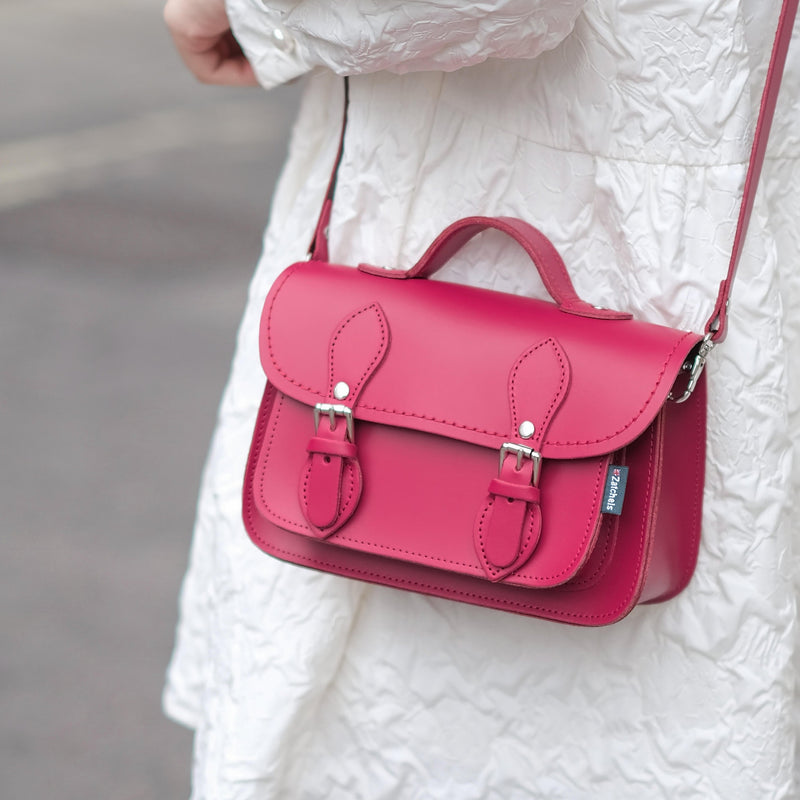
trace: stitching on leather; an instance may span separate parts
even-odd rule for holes
[[[612,543],[615,542],[618,528],[618,518],[615,518],[614,522],[608,523],[611,529],[607,536],[604,537],[603,550],[597,565],[590,575],[580,576],[580,572],[568,585],[572,588],[580,589],[588,587],[595,584],[606,572],[610,563],[607,559],[612,548]]]
[[[600,444],[621,434],[635,421],[639,418],[660,385],[661,380],[672,357],[684,339],[695,334],[687,332],[675,345],[665,360],[649,394],[638,410],[634,414],[629,421],[616,431],[598,439],[580,440],[550,441],[546,443],[548,447]],[[371,405],[361,402],[359,407],[376,411],[428,420],[436,422],[440,422],[464,429],[495,436],[501,436],[505,434],[463,424],[451,420],[441,419],[411,412],[399,411]]]
[[[554,337],[548,337],[533,348],[528,350],[515,364],[512,370],[511,382],[512,423],[516,431],[518,426],[519,416],[516,400],[516,379],[523,364],[541,348],[550,345],[552,352],[556,357],[561,369],[561,377],[558,389],[551,399],[550,406],[545,413],[534,441],[537,447],[539,447],[548,428],[550,420],[556,408],[564,401],[564,388],[567,372],[564,360],[561,354],[561,349]]]
[[[481,564],[492,579],[495,579],[504,571],[491,564],[488,559],[485,544],[485,524],[487,520],[487,516],[494,507],[496,501],[494,497],[490,497],[486,502],[478,524],[480,551],[482,557]],[[508,568],[507,576],[514,572],[512,564],[512,568]]]
[[[268,324],[267,329],[267,345],[271,361],[275,366],[279,373],[291,383],[301,389],[320,394],[317,390],[291,378],[278,364],[275,355],[272,334],[272,328]],[[269,307],[267,314],[268,319],[272,317],[272,311],[279,296],[286,286],[290,278],[294,276],[296,270],[293,269],[283,274],[283,281],[280,275],[278,281],[273,286],[273,292]]]
[[[340,482],[340,495],[335,518],[325,529],[309,525],[309,529],[314,529],[323,533],[327,530],[331,531],[326,536],[331,536],[337,532],[336,527],[345,515],[349,519],[350,504],[357,487],[358,480],[356,467],[351,463],[351,459],[344,458],[342,482],[347,482],[346,497],[342,491]],[[311,472],[310,458],[304,469],[302,489],[303,502],[306,512],[308,508],[308,488]],[[276,517],[284,519],[274,512],[262,494],[262,501]]]
[[[341,504],[336,518],[331,527],[342,525],[342,517],[345,523],[351,516],[355,509],[353,502],[353,498],[358,488],[359,480],[359,470],[355,463],[351,463],[351,459],[345,459],[343,479],[347,479],[346,496],[341,497]],[[336,527],[330,534],[334,535],[339,531]]]
[[[492,509],[495,501],[493,497],[489,497],[482,508],[478,523],[478,539],[480,547],[480,552],[482,556],[481,561],[482,566],[490,573],[494,572],[496,574],[500,572],[490,564],[485,550],[485,545],[484,526],[487,516]]]
[[[416,556],[432,561],[436,561],[446,565],[463,567],[474,571],[476,575],[481,575],[481,570],[473,563],[457,561],[444,558],[428,554],[419,553],[412,551],[389,545],[377,544],[372,542],[343,535],[337,535],[337,542],[346,542],[352,544],[360,544],[389,552],[395,552],[405,555]]]
[[[352,543],[366,545],[378,549],[431,560],[450,565],[474,568],[473,564],[448,559],[395,546],[385,545],[339,534],[338,540]],[[559,572],[553,575],[529,576],[529,580],[540,582],[556,580],[562,577],[571,570],[579,559],[584,550],[587,541],[593,529],[588,519],[587,521],[584,536],[570,562]],[[599,466],[597,474],[598,476],[592,501],[592,507],[596,504],[599,486],[599,480],[603,470],[605,459]],[[485,513],[489,510],[488,506],[479,525],[485,525]],[[285,519],[276,513],[275,518]],[[525,565],[521,565],[516,569],[520,569]],[[541,513],[544,515],[544,508]]]
[[[565,363],[560,351],[560,347],[555,346],[556,342],[553,340],[554,345],[553,348],[561,369],[561,378],[558,393],[554,396],[546,413],[544,422],[542,424],[542,435],[541,440],[543,440],[544,432],[548,429],[552,416],[555,412],[556,408],[560,406],[563,401],[565,392],[565,387],[567,371]]]
[[[621,434],[635,421],[641,416],[660,384],[670,361],[685,339],[696,334],[686,332],[675,344],[663,363],[650,392],[638,410],[634,412],[633,416],[616,431],[596,439],[580,440],[550,441],[545,444],[550,447],[574,446],[600,444]],[[394,415],[426,420],[445,424],[458,428],[492,436],[505,436],[505,433],[490,430],[452,420],[439,418],[412,411],[402,411],[364,403],[360,403],[360,408]],[[268,325],[267,344],[271,361],[275,368],[286,381],[297,388],[317,394],[322,394],[319,390],[302,383],[289,375],[278,363],[275,357],[271,333]],[[269,308],[269,317],[279,294],[284,290],[289,278],[293,276],[293,272],[288,274],[282,283],[276,287]]]
[[[244,516],[251,539],[263,550],[280,558],[280,554],[293,563],[315,566],[342,575],[353,577],[360,576],[368,580],[372,578],[376,583],[402,588],[424,591],[435,596],[454,598],[460,597],[497,608],[520,609],[530,612],[540,612],[554,619],[601,620],[606,623],[615,621],[615,615],[629,603],[627,599],[603,614],[590,614],[566,610],[554,605],[544,605],[535,601],[521,602],[489,594],[442,587],[435,584],[399,578],[379,572],[342,566],[334,562],[306,556],[296,551],[272,545],[256,528],[254,498],[251,492],[246,492],[243,499]],[[498,590],[525,593],[545,593],[554,589],[528,589],[524,587],[504,585]],[[255,443],[252,469],[255,470],[263,439],[259,434],[266,425],[265,421],[263,426],[257,426],[257,439]],[[642,538],[640,535],[639,552],[639,565],[641,565]],[[317,541],[318,548],[327,546],[317,540],[303,541]],[[651,460],[652,456],[652,438],[651,434]],[[248,473],[252,465],[248,464]]]
[[[308,510],[308,488],[312,463],[308,460],[303,470],[303,479],[301,487],[302,493],[302,501],[304,516],[307,516]],[[314,525],[309,524],[309,527],[321,531],[323,530]],[[335,518],[331,524],[332,526],[335,522]],[[338,509],[337,511],[337,519],[338,517]],[[264,499],[262,495],[262,500]]]
[[[255,536],[258,541],[264,541],[256,532],[255,525],[255,506],[254,493],[255,473],[263,442],[264,430],[266,426],[266,414],[261,415],[260,407],[255,428],[251,454],[246,466],[245,477],[245,489],[242,500],[243,510],[243,519],[249,535]],[[246,491],[249,484],[250,491]]]
[[[670,361],[684,339],[695,334],[687,332],[677,341],[664,362],[654,385],[646,399],[640,408],[629,421],[620,429],[614,433],[602,438],[594,440],[578,441],[566,441],[548,442],[549,446],[570,445],[596,444],[605,441],[618,435],[627,429],[627,427],[637,419],[649,403],[660,383]]]
[[[475,564],[440,557],[394,546],[380,544],[349,536],[341,531],[334,531],[337,535],[337,541],[368,546],[375,549],[396,553],[454,566],[475,569]],[[274,437],[274,432],[277,427],[277,416],[271,427],[273,432],[270,438],[270,443],[266,446],[264,462],[265,469],[261,471],[259,487],[261,501],[273,521],[287,524],[293,532],[306,533],[311,531],[311,526],[306,523],[300,523],[277,512],[264,494],[264,475]],[[570,561],[561,571],[553,575],[530,576],[529,580],[540,582],[557,580],[570,572],[583,553],[592,530],[589,519],[587,519],[584,535]],[[598,467],[594,491],[591,504],[593,508],[596,505],[600,480],[606,459],[602,459]],[[276,399],[282,407],[284,395],[276,391]],[[525,565],[520,565],[520,569]]]
[[[570,572],[584,551],[587,540],[591,535],[593,528],[589,517],[586,523],[583,540],[579,544],[578,550],[573,556],[572,561],[559,572],[553,575],[548,576],[544,576],[540,579],[550,581],[563,577],[566,573]],[[598,467],[595,485],[595,490],[593,495],[591,504],[592,508],[596,507],[598,494],[603,471],[606,463],[606,459],[602,459]],[[542,509],[542,515],[544,516],[544,509]],[[544,519],[541,524],[544,525]]]
[[[653,481],[655,446],[655,437],[654,425],[648,428],[649,436],[649,456],[648,479],[646,485],[648,488],[646,495],[640,530],[638,549],[636,561],[636,569],[632,571],[632,578],[627,593],[630,597],[633,593],[636,581],[638,576],[641,572],[643,562],[645,534],[648,525],[649,516],[648,511],[653,492],[654,481]],[[615,612],[620,609],[626,604],[622,602],[614,610]]]
[[[277,512],[271,504],[265,492],[264,481],[271,456],[271,451],[278,424],[278,417],[283,405],[285,394],[275,390],[275,406],[280,406],[273,419],[271,414],[264,414],[263,426],[266,431],[268,422],[271,432],[268,445],[262,438],[258,443],[259,455],[263,449],[264,456],[263,460],[264,466],[258,477],[258,496],[269,515],[267,519],[275,524],[284,523],[292,533],[310,534],[312,527],[307,521],[300,522]],[[350,492],[346,502],[349,502],[358,487],[358,479],[353,465],[352,482],[348,491]],[[307,476],[303,485],[304,501],[307,505]],[[334,527],[341,517],[340,513],[330,527]],[[258,461],[254,467],[254,473],[258,466]],[[337,532],[335,527],[330,536]],[[345,472],[349,471],[346,464]]]
[[[371,375],[386,349],[387,332],[385,319],[377,302],[374,302],[352,313],[339,325],[332,338],[330,346],[329,387],[332,392],[335,379],[334,363],[337,345],[343,332],[352,321],[359,316],[373,310],[381,330],[380,339],[377,350],[351,391],[352,397],[356,398],[367,378]]]
[[[495,578],[505,572],[504,578],[509,576],[518,570],[533,557],[534,549],[522,563],[517,563],[530,545],[532,539],[541,537],[534,537],[535,521],[535,512],[532,507],[526,509],[524,525],[528,532],[520,544],[515,562],[511,566],[501,569],[497,568],[489,562],[485,547],[486,538],[485,529],[486,513],[494,506],[496,501],[494,497],[490,497],[484,505],[484,511],[481,515],[478,524],[478,538],[482,555],[482,565],[491,576]],[[540,523],[541,521],[541,506],[540,508]]]
[[[307,533],[311,531],[311,527],[307,522],[299,523],[274,511],[265,493],[264,483],[268,464],[271,457],[272,448],[277,430],[279,417],[283,407],[285,395],[276,391],[273,407],[278,409],[271,414],[264,413],[264,427],[265,431],[269,423],[270,433],[268,443],[263,440],[259,443],[259,451],[263,450],[264,455],[263,460],[264,467],[259,473],[259,490],[258,494],[262,504],[271,516],[271,520],[278,520],[291,526],[294,531]],[[259,466],[257,461],[254,470]]]
[[[692,552],[696,552],[699,545],[699,533],[701,526],[700,517],[702,508],[703,483],[698,489],[695,496],[693,520],[694,522],[693,529],[695,532],[692,538]],[[698,417],[696,420],[696,430],[702,435],[696,436],[696,457],[697,463],[705,462],[705,450],[706,420]],[[693,572],[696,558],[692,556],[687,562],[684,572],[685,578],[685,582],[688,582]],[[699,445],[702,439],[703,446]]]
[[[348,484],[347,495],[343,501],[342,510],[349,510],[355,493],[358,486],[359,481],[358,477],[359,469],[349,458],[345,462],[345,471],[348,476]]]
[[[575,577],[568,582],[569,586],[579,589],[588,587],[595,584],[607,571],[610,565],[610,556],[616,542],[618,534],[620,518],[614,517],[609,534],[604,538],[603,551],[598,563],[591,574],[581,577],[581,570],[579,570]],[[608,465],[625,463],[626,454],[619,461],[614,458],[615,453],[610,455]],[[598,530],[599,537],[603,524],[603,516],[601,511],[601,521]],[[627,449],[618,452],[627,454]]]
[[[284,397],[282,393],[275,391],[273,386],[274,394],[271,405],[273,410],[271,414],[265,411],[264,416],[263,425],[264,435],[266,435],[267,425],[271,422],[271,428],[269,440],[265,443],[262,437],[262,445],[265,445],[264,454],[264,466],[268,461],[276,433],[278,421],[283,408]],[[265,489],[264,485],[266,469],[262,469],[258,477],[259,481],[259,495],[267,506],[264,494]],[[256,471],[258,467],[258,460],[255,466]],[[258,450],[261,451],[261,445]]]
[[[387,408],[363,403],[359,403],[359,408],[382,412],[396,416],[410,417],[449,425],[453,427],[498,437],[506,437],[508,432],[495,431],[474,426],[447,419],[432,416],[419,413]],[[442,435],[440,434],[430,434],[433,435]]]
[[[262,543],[262,549],[273,554],[281,553],[294,563],[319,567],[345,577],[361,576],[365,579],[374,578],[373,582],[394,587],[422,591],[430,595],[447,598],[463,597],[497,608],[515,608],[543,612],[555,619],[577,619],[615,621],[610,618],[627,604],[622,603],[607,613],[601,614],[588,614],[560,609],[556,606],[516,601],[483,593],[450,588],[444,588],[436,584],[399,578],[379,572],[354,568],[349,566],[342,567],[335,562],[310,557],[282,547],[271,546],[254,530],[250,533],[257,543]],[[524,587],[504,585],[497,587],[506,590],[518,590],[522,592],[547,592],[553,589],[528,589]]]
[[[702,499],[703,489],[701,485],[695,493],[692,517],[692,527],[693,533],[690,544],[690,549],[684,551],[684,561],[681,584],[681,588],[685,587],[692,576],[696,562],[696,555],[699,545],[701,523],[699,519],[702,511]],[[705,461],[705,431],[706,421],[695,414],[695,427],[698,434],[695,438],[695,456],[696,462]]]

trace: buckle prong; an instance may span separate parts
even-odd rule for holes
[[[336,417],[341,416],[345,418],[347,430],[347,437],[351,444],[354,440],[354,426],[352,409],[347,406],[340,404],[317,403],[314,408],[314,430],[316,435],[318,430],[321,416],[323,413],[328,415],[331,431],[336,427]]]
[[[517,464],[516,469],[521,470],[524,458],[530,458],[533,462],[533,467],[532,486],[538,486],[541,470],[542,458],[540,453],[529,447],[515,443],[507,442],[501,446],[499,453],[499,470],[501,471],[507,454],[512,453],[516,455]]]

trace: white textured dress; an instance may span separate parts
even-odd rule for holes
[[[760,194],[733,298],[729,336],[707,365],[710,395],[708,459],[703,538],[697,571],[687,591],[666,604],[638,608],[621,623],[602,629],[579,629],[319,574],[271,559],[248,541],[240,517],[242,475],[263,380],[256,347],[262,299],[279,271],[305,254],[334,156],[341,122],[342,74],[352,74],[350,120],[330,231],[332,260],[410,267],[436,234],[454,219],[474,214],[518,215],[541,228],[561,251],[582,298],[650,320],[701,330],[727,265],[760,88],[779,6],[777,0],[351,0],[228,0],[234,29],[266,88],[311,72],[252,287],[202,486],[194,545],[182,595],[177,641],[163,701],[168,715],[196,729],[194,800],[641,800],[677,798],[763,800],[800,797],[795,766],[799,469],[791,466],[800,428],[800,41],[793,46]],[[489,234],[471,244],[436,277],[544,297],[536,272],[516,245]]]

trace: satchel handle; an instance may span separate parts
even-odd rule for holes
[[[605,319],[629,319],[631,314],[596,307],[582,300],[575,290],[563,260],[549,239],[535,227],[517,218],[473,216],[460,219],[441,232],[414,266],[408,270],[385,269],[368,265],[358,265],[361,271],[370,274],[399,279],[427,278],[433,275],[446,263],[472,238],[489,229],[494,229],[511,237],[523,248],[535,265],[547,291],[562,311],[580,316]]]

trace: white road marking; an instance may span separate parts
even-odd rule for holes
[[[179,109],[147,113],[119,122],[97,126],[68,133],[0,143],[0,211],[56,195],[68,189],[85,185],[93,181],[93,173],[104,167],[133,161],[137,159],[207,144],[231,146],[253,143],[274,144],[276,133],[270,124],[268,110],[248,103],[230,103],[208,109]]]

